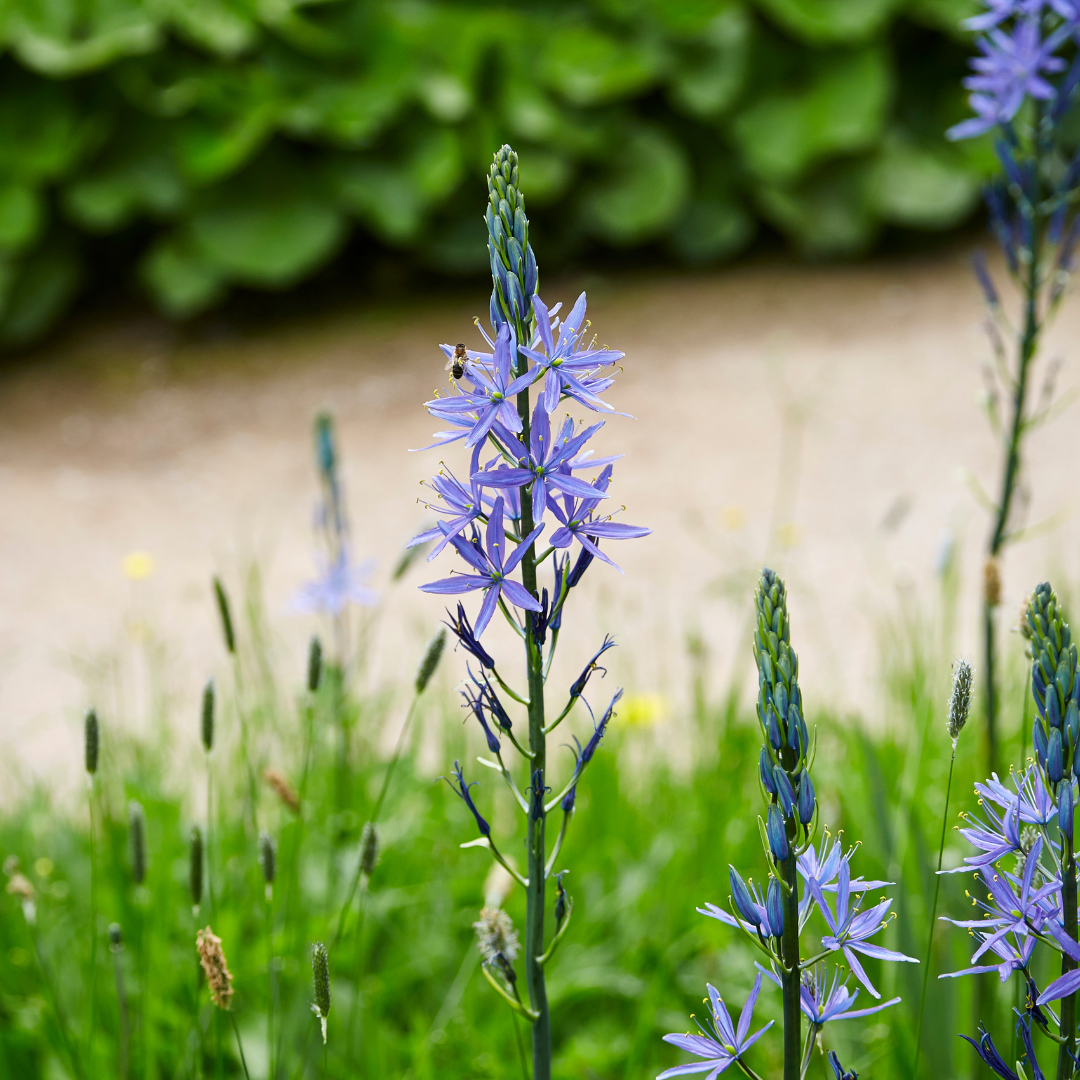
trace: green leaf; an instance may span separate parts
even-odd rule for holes
[[[481,271],[489,265],[486,247],[486,229],[482,218],[478,216],[456,218],[430,227],[425,235],[425,242],[420,252],[424,263],[440,271],[458,274],[471,274]]]
[[[346,81],[330,78],[313,82],[300,96],[284,106],[281,114],[283,126],[295,133],[305,135],[324,134],[335,142],[350,146],[364,146],[370,143],[402,106],[407,96],[407,72],[400,72],[393,79],[371,78],[355,81]]]
[[[522,146],[519,150],[519,175],[521,190],[525,195],[528,207],[548,205],[562,196],[567,190],[574,173],[573,163],[567,157],[541,149]]]
[[[928,148],[915,145],[901,136],[895,135],[887,139],[876,161],[872,176],[872,198],[883,219],[894,224],[917,228],[942,229],[958,224],[968,217],[978,202],[982,179],[976,171],[966,166],[960,156],[940,148]]]
[[[423,199],[428,203],[443,199],[457,188],[464,176],[464,163],[459,139],[455,131],[445,128],[433,128],[421,134],[409,155],[408,168],[417,189]]]
[[[140,273],[162,311],[171,316],[179,318],[188,317],[206,309],[219,300],[225,293],[224,275],[221,270],[200,257],[182,237],[173,235],[160,240],[150,251],[141,264]]]
[[[746,160],[747,166],[762,179],[784,186],[796,180],[814,161],[831,154],[856,152],[872,147],[879,137],[886,118],[892,79],[886,52],[876,47],[822,59],[816,78],[804,93],[767,96],[736,116],[732,133]]]
[[[662,67],[662,56],[655,47],[624,43],[589,26],[575,26],[555,31],[549,35],[541,64],[541,71],[546,82],[571,102],[581,105],[599,104],[642,91],[656,80]]]
[[[403,168],[386,163],[370,161],[358,161],[344,164],[337,172],[337,190],[339,200],[346,209],[360,217],[378,236],[394,244],[404,243],[416,236],[422,223],[425,202],[413,178]]]
[[[710,117],[718,115],[729,108],[744,85],[748,68],[752,23],[747,9],[734,5],[712,20],[674,66],[667,93],[675,107],[693,116]]]
[[[38,193],[31,188],[16,184],[10,184],[0,188],[0,249],[7,253],[17,252],[32,242],[39,233],[45,214],[43,203]]]
[[[22,0],[8,9],[5,35],[15,53],[26,67],[51,77],[69,77],[102,68],[120,57],[144,55],[159,47],[161,40],[159,21],[148,5],[136,0],[86,0],[80,3],[68,0]]]
[[[632,130],[613,162],[611,171],[587,190],[582,200],[583,222],[588,231],[614,244],[622,246],[641,242],[659,235],[677,216],[685,200],[689,183],[689,168],[684,149],[663,129],[642,127]]]
[[[216,118],[197,116],[187,117],[177,130],[176,153],[182,172],[196,184],[206,184],[224,178],[242,167],[266,142],[272,133],[277,111],[275,102],[260,102],[252,109],[234,117]]]
[[[62,177],[74,164],[85,149],[92,134],[92,126],[80,117],[69,88],[34,78],[5,83],[0,99],[0,174],[32,183]]]
[[[186,230],[193,250],[199,259],[217,268],[225,276],[245,284],[276,288],[291,285],[325,262],[344,236],[345,222],[342,215],[313,193],[298,192],[286,194],[245,197],[239,186],[217,206],[196,213],[187,221]]]
[[[184,203],[188,192],[163,137],[165,133],[160,126],[148,126],[138,132],[130,123],[125,133],[127,141],[118,143],[90,172],[68,185],[62,192],[64,209],[72,220],[90,230],[98,232],[112,231],[127,224],[143,211],[161,217],[175,214]]]
[[[865,41],[880,30],[903,5],[906,0],[756,0],[757,4],[780,26],[808,42],[815,44],[840,43]]]
[[[876,225],[868,192],[870,178],[866,166],[846,165],[829,171],[798,190],[787,190],[766,185],[758,189],[757,198],[765,216],[795,243],[805,256],[815,258],[845,256],[860,253],[868,247],[874,237]]]
[[[11,347],[28,344],[43,335],[59,316],[75,292],[81,275],[80,261],[72,245],[59,241],[55,241],[35,251],[19,266],[7,292],[7,301],[0,323],[0,342]]]
[[[257,41],[259,34],[257,15],[254,6],[239,0],[154,0],[148,6],[154,9],[186,38],[194,44],[226,58],[232,58],[246,51]]]
[[[673,248],[682,259],[690,263],[704,263],[715,262],[732,257],[745,248],[752,238],[755,230],[754,220],[745,208],[733,198],[726,199],[713,197],[696,199],[688,203],[673,231],[671,241]]]
[[[912,0],[905,12],[908,18],[943,32],[958,40],[971,41],[972,33],[963,26],[964,21],[985,10],[984,5],[978,0]]]

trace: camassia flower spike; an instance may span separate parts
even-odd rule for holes
[[[581,703],[591,719],[595,715],[588,699],[600,657],[616,644],[608,635],[562,698],[551,703],[548,681],[560,633],[571,608],[569,598],[591,566],[613,562],[599,544],[647,536],[649,529],[617,523],[597,511],[610,500],[611,464],[622,455],[596,456],[591,447],[605,425],[550,416],[560,404],[620,416],[599,396],[615,384],[614,364],[624,353],[594,345],[585,317],[584,293],[560,323],[558,305],[547,306],[538,295],[538,273],[518,178],[517,155],[505,145],[496,155],[488,177],[487,231],[492,278],[489,331],[479,326],[480,348],[442,347],[449,385],[425,404],[443,426],[431,446],[465,445],[467,459],[453,468],[445,464],[429,485],[438,522],[414,538],[413,545],[434,542],[432,557],[456,556],[459,568],[421,588],[440,596],[483,594],[477,611],[459,602],[446,623],[472,661],[463,695],[488,753],[477,760],[501,776],[523,816],[527,865],[523,874],[499,852],[492,828],[473,800],[473,788],[457,762],[449,782],[474,819],[480,836],[463,846],[485,848],[524,889],[527,914],[518,967],[506,949],[489,950],[482,971],[495,992],[532,1026],[532,1077],[551,1080],[551,1026],[545,972],[572,922],[573,900],[566,891],[558,858],[575,812],[578,787],[616,713],[621,691],[616,691],[583,745],[575,734],[573,769],[560,779],[548,756],[548,737]],[[505,618],[522,649],[521,680],[491,646],[491,623],[498,610]],[[573,563],[564,551],[574,542],[580,551]],[[548,818],[558,814],[558,832],[549,833]],[[776,908],[780,899],[774,894],[766,903]]]
[[[758,820],[768,876],[764,891],[729,865],[730,894],[727,905],[706,902],[698,912],[741,931],[765,956],[769,967],[761,966],[748,1006],[757,1000],[763,974],[782,991],[784,1080],[802,1080],[819,1034],[831,1020],[863,1018],[899,1002],[899,997],[861,1009],[853,1008],[860,991],[850,992],[844,966],[837,964],[830,982],[823,960],[839,952],[851,973],[875,998],[880,998],[862,964],[862,956],[884,961],[918,962],[867,940],[881,929],[891,901],[885,899],[863,912],[860,907],[867,891],[890,883],[853,878],[850,865],[857,847],[847,849],[826,830],[817,848],[813,845],[818,815],[817,797],[810,773],[815,753],[804,713],[797,655],[791,645],[786,588],[776,572],[763,569],[755,596],[757,620],[754,642],[759,687],[757,707],[763,746],[754,768],[766,810]],[[716,1076],[734,1063],[752,1080],[760,1075],[741,1057],[750,1044],[734,1032],[711,986],[715,1031],[694,1035],[667,1035],[664,1040],[705,1060],[677,1066],[660,1074],[661,1078],[700,1072]],[[804,961],[801,940],[817,914],[826,927],[812,958]],[[855,1075],[845,1073],[833,1055],[832,1064],[838,1080],[848,1080]],[[804,1018],[811,1028],[804,1044],[801,1028]]]
[[[1033,1024],[1059,1046],[1056,1078],[1071,1078],[1077,1074],[1077,995],[1080,990],[1080,950],[1077,914],[1078,875],[1074,844],[1074,819],[1076,803],[1077,712],[1080,684],[1076,646],[1056,595],[1048,582],[1037,586],[1026,605],[1022,625],[1031,655],[1031,687],[1036,713],[1033,728],[1035,759],[1022,773],[1012,775],[1012,791],[995,776],[975,786],[982,805],[982,817],[969,816],[962,834],[980,853],[967,858],[957,872],[972,871],[979,877],[972,899],[978,918],[945,920],[968,931],[976,945],[969,967],[939,977],[952,977],[996,971],[1002,983],[1017,974],[1024,982],[1019,1028],[1025,1047],[1024,1076],[1044,1076],[1035,1055],[1031,1034]],[[964,1035],[988,1067],[1002,1077],[1019,1076],[1002,1059],[989,1032],[981,1026],[976,1040]],[[1034,957],[1036,948],[1060,954],[1060,973],[1041,992],[1033,981],[1033,972],[1048,969]],[[1058,1014],[1047,1006],[1057,1002]]]

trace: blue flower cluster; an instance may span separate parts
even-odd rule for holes
[[[473,621],[460,601],[447,624],[478,668],[467,665],[468,680],[462,693],[466,707],[478,723],[491,756],[479,761],[500,774],[526,819],[528,866],[524,876],[501,853],[458,762],[450,784],[473,816],[480,837],[467,846],[484,846],[526,890],[525,985],[530,1003],[521,1000],[513,965],[483,966],[486,978],[509,1005],[533,1024],[533,1080],[550,1078],[551,1036],[543,969],[568,927],[573,904],[554,865],[574,813],[578,784],[607,730],[622,692],[617,690],[598,722],[584,695],[613,639],[607,637],[573,682],[560,713],[547,717],[545,691],[569,595],[596,560],[616,566],[605,549],[611,541],[644,537],[650,530],[618,521],[608,510],[613,466],[622,456],[597,456],[589,444],[605,424],[553,416],[564,405],[596,415],[619,415],[602,396],[613,384],[622,353],[598,345],[590,330],[583,292],[568,312],[541,300],[513,150],[501,148],[490,171],[487,222],[493,284],[489,332],[476,323],[486,348],[443,345],[450,386],[425,404],[428,412],[444,426],[427,449],[461,443],[468,453],[466,474],[456,475],[444,465],[430,483],[437,523],[411,540],[410,546],[432,543],[429,561],[450,548],[460,560],[457,569],[420,588],[437,596],[482,595]],[[574,766],[565,784],[549,799],[546,739],[581,700],[593,717],[593,730],[584,745],[574,737]],[[482,639],[499,612],[523,644],[527,690],[514,691]],[[552,877],[556,882],[555,936],[545,939],[545,882]],[[523,757],[526,771],[518,780],[503,760],[505,742]],[[562,810],[562,826],[549,852],[544,821],[555,810]],[[509,713],[524,709],[527,723],[516,725]]]
[[[952,139],[970,138],[1012,123],[1026,100],[1061,103],[1061,110],[1080,81],[1080,67],[1075,61],[1062,85],[1057,87],[1046,77],[1066,70],[1066,62],[1060,53],[1067,44],[1075,40],[1080,24],[1080,4],[1070,0],[987,0],[989,11],[967,20],[966,27],[981,32],[976,42],[981,54],[970,62],[975,74],[964,80],[965,87],[972,91],[969,101],[977,116],[962,122],[947,132]]]
[[[982,809],[981,816],[969,814],[961,833],[978,851],[949,873],[974,872],[986,892],[971,899],[979,915],[975,919],[945,920],[968,931],[976,943],[970,966],[941,978],[996,972],[1003,983],[1016,973],[1025,982],[1024,1007],[1016,1012],[1028,1075],[1041,1076],[1031,1033],[1039,1030],[1060,1046],[1064,1068],[1057,1075],[1073,1076],[1076,1066],[1077,1023],[1074,998],[1080,988],[1080,946],[1077,942],[1077,869],[1073,846],[1077,789],[1080,682],[1076,647],[1054,591],[1045,583],[1038,586],[1027,604],[1022,629],[1030,644],[1032,689],[1038,713],[1032,730],[1037,759],[1005,786],[997,776],[975,786]],[[1032,961],[1036,945],[1044,946],[1061,955],[1061,974],[1041,990],[1036,983]],[[1017,1080],[1018,1075],[1002,1060],[988,1031],[980,1029],[978,1040],[966,1037],[989,1067],[1006,1080]],[[1059,1001],[1063,1003],[1058,1016],[1049,1006]]]
[[[849,990],[851,976],[876,1000],[881,997],[862,965],[862,956],[885,961],[918,962],[870,940],[885,927],[892,901],[885,898],[864,908],[866,893],[892,883],[852,877],[851,861],[856,851],[825,831],[816,849],[817,803],[809,773],[813,756],[798,681],[798,658],[791,646],[785,586],[773,571],[764,569],[758,586],[755,648],[759,677],[758,715],[764,740],[757,773],[767,809],[765,820],[759,819],[770,874],[764,893],[729,866],[729,910],[709,902],[698,912],[742,931],[766,959],[735,1030],[715,988],[708,986],[713,1025],[696,1035],[667,1034],[665,1040],[704,1059],[667,1070],[658,1079],[711,1070],[712,1077],[736,1062],[747,1076],[757,1076],[742,1057],[766,1028],[747,1038],[763,975],[780,987],[784,996],[785,1077],[804,1076],[819,1035],[830,1021],[868,1016],[900,1001],[898,997],[866,1008],[854,1009],[861,989]],[[820,917],[820,946],[811,957],[800,958],[800,941],[816,912]],[[838,1080],[855,1076],[844,1071],[833,1052],[829,1061]],[[805,1042],[801,1038],[800,1014],[809,1025]],[[826,960],[834,955],[838,958],[830,975]]]

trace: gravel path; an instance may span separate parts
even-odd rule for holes
[[[962,643],[971,651],[985,517],[957,472],[963,466],[996,486],[995,448],[978,401],[987,349],[979,325],[983,313],[961,250],[930,261],[842,268],[745,267],[706,277],[591,282],[589,312],[601,340],[626,350],[625,372],[611,395],[637,420],[611,419],[601,445],[626,451],[613,485],[630,522],[651,525],[654,536],[621,547],[625,579],[606,567],[596,570],[565,646],[568,673],[605,630],[616,631],[621,645],[611,673],[639,693],[658,695],[670,715],[686,697],[688,632],[707,641],[710,683],[721,690],[735,668],[747,674],[746,599],[764,557],[788,575],[805,691],[811,700],[883,716],[876,628],[908,598],[931,604],[942,550],[952,542],[962,558]],[[435,429],[419,405],[445,379],[437,341],[472,340],[471,315],[486,310],[485,296],[462,302],[338,315],[215,344],[176,345],[166,328],[151,322],[100,327],[0,379],[0,741],[9,764],[72,774],[78,759],[78,717],[91,698],[148,731],[162,699],[189,713],[206,674],[225,671],[207,588],[211,573],[221,572],[235,591],[252,559],[258,560],[281,662],[298,670],[313,620],[289,614],[289,596],[312,570],[311,420],[316,408],[328,407],[338,416],[350,508],[358,547],[379,561],[375,581],[390,601],[379,622],[371,678],[378,683],[408,670],[442,608],[417,590],[424,567],[388,592],[386,578],[404,539],[426,519],[414,499],[439,454],[408,454]],[[1037,433],[1031,441],[1032,523],[1075,503],[1075,410]],[[1036,579],[1073,570],[1078,526],[1070,519],[1050,534],[1011,551],[1005,573],[1005,612],[1009,617]],[[1060,382],[1074,382],[1080,303],[1066,302],[1048,354],[1068,357]],[[139,581],[124,573],[125,558],[135,551],[151,555],[154,572]],[[549,283],[544,295],[572,301],[582,282]]]

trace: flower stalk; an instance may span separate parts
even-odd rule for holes
[[[554,940],[547,941],[547,884],[573,812],[576,787],[614,713],[617,694],[584,746],[577,742],[572,776],[549,803],[547,737],[580,699],[597,657],[571,691],[569,705],[548,724],[545,690],[568,596],[592,561],[611,562],[599,541],[647,536],[648,529],[623,524],[599,513],[616,458],[593,458],[584,446],[603,424],[580,427],[570,417],[554,428],[550,416],[565,401],[595,412],[613,411],[598,395],[614,382],[609,366],[624,355],[589,342],[584,293],[567,314],[546,306],[537,293],[538,278],[518,176],[517,154],[506,145],[497,152],[488,176],[488,247],[493,285],[489,309],[492,334],[480,329],[491,352],[444,345],[451,390],[426,403],[427,410],[451,428],[436,435],[435,447],[462,440],[470,455],[467,483],[444,470],[430,484],[441,500],[429,507],[442,517],[436,527],[412,539],[412,545],[435,542],[430,559],[449,547],[466,563],[466,570],[421,587],[440,596],[482,591],[484,597],[474,626],[460,604],[448,624],[459,644],[479,666],[479,675],[467,668],[471,684],[463,693],[465,704],[480,725],[492,759],[479,759],[501,775],[526,819],[526,868],[522,874],[500,853],[458,762],[449,783],[473,816],[480,836],[462,847],[484,847],[526,891],[526,918],[522,942],[523,994],[512,961],[503,954],[484,963],[487,980],[516,1013],[531,1022],[533,1079],[551,1080],[552,1032],[544,970],[568,925],[558,914]],[[479,639],[499,611],[522,644],[525,690],[511,686]],[[504,742],[519,753],[528,782],[518,781],[503,759]],[[564,819],[554,847],[549,851],[546,816],[561,805]],[[524,708],[526,733],[518,728],[503,702]],[[555,906],[565,915],[566,897],[560,887]],[[581,552],[572,569],[569,548],[575,543]],[[586,469],[600,470],[587,481],[574,473]],[[537,540],[547,529],[546,546],[538,553]],[[551,575],[550,584],[540,584],[541,572]]]

